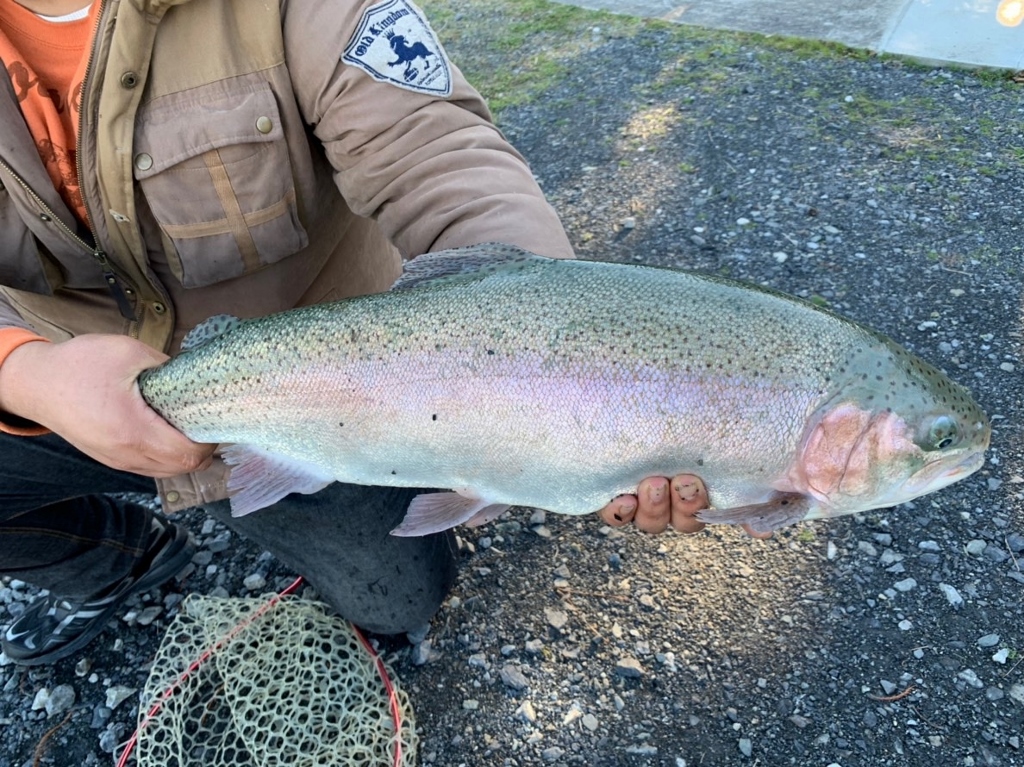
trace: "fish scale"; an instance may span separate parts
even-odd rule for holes
[[[235,512],[244,513],[276,501],[280,488],[312,491],[333,480],[366,484],[453,488],[456,492],[417,497],[400,532],[413,535],[492,515],[510,504],[572,514],[590,513],[649,477],[691,472],[703,477],[714,505],[733,514],[706,512],[708,521],[770,523],[848,513],[904,500],[908,490],[926,492],[976,469],[989,439],[988,420],[967,393],[938,371],[873,331],[789,296],[719,278],[657,267],[545,259],[506,245],[490,244],[418,257],[392,292],[308,307],[253,320],[218,319],[213,328],[201,326],[182,354],[139,378],[143,397],[166,419],[195,441],[227,443]],[[937,424],[956,430],[956,441],[941,450],[929,443]]]

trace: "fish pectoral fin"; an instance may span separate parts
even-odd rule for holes
[[[464,523],[471,523],[481,524],[503,513],[509,506],[504,504],[494,504],[476,497],[468,497],[455,492],[444,492],[440,493],[426,493],[414,497],[401,524],[390,533],[400,537],[415,537],[439,532]]]
[[[232,516],[239,517],[269,506],[291,493],[311,494],[317,492],[333,482],[335,478],[316,465],[270,452],[254,446],[232,444],[221,449],[221,456],[230,469],[228,484]]]
[[[710,524],[747,524],[754,532],[765,533],[799,522],[811,511],[813,501],[810,497],[796,493],[776,493],[771,499],[764,503],[726,509],[709,509],[700,511],[697,515],[698,520]]]

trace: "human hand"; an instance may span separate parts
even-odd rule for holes
[[[147,405],[139,392],[137,377],[141,371],[162,364],[168,357],[139,341],[125,336],[93,334],[81,336],[62,343],[29,342],[15,349],[0,367],[0,410],[35,422],[59,435],[84,453],[112,468],[153,477],[169,477],[208,467],[215,445],[194,443],[169,424]]]
[[[641,481],[636,495],[622,495],[617,497],[597,513],[608,526],[619,527],[632,523],[643,532],[655,534],[662,533],[670,526],[679,532],[696,533],[706,526],[694,516],[701,510],[709,507],[707,491],[702,480],[695,475],[683,474],[670,479],[662,477],[651,477]],[[768,538],[772,534],[755,532],[747,525],[742,525],[748,534],[756,538]]]

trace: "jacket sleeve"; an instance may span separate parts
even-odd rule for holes
[[[367,11],[386,2],[285,1],[283,5],[284,45],[291,78],[301,112],[326,150],[338,187],[355,214],[375,218],[405,258],[431,251],[492,241],[506,242],[549,257],[573,257],[572,248],[554,210],[547,202],[522,156],[507,142],[492,122],[484,101],[453,64],[447,63],[451,86],[448,97],[418,91],[373,78],[362,66],[342,60]],[[425,40],[427,49],[435,48],[429,35],[409,35],[407,52]],[[403,0],[389,0],[386,5],[426,16]],[[401,78],[403,67],[388,69],[383,69]],[[432,55],[445,56],[439,45]]]

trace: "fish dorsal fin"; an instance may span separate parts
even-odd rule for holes
[[[181,350],[185,351],[198,348],[204,345],[240,323],[240,319],[227,313],[213,316],[198,324],[186,334],[181,344]]]
[[[430,283],[469,279],[479,279],[486,275],[538,261],[550,260],[515,246],[501,243],[485,243],[477,245],[423,254],[405,263],[403,275],[393,284],[391,290],[402,290]]]

